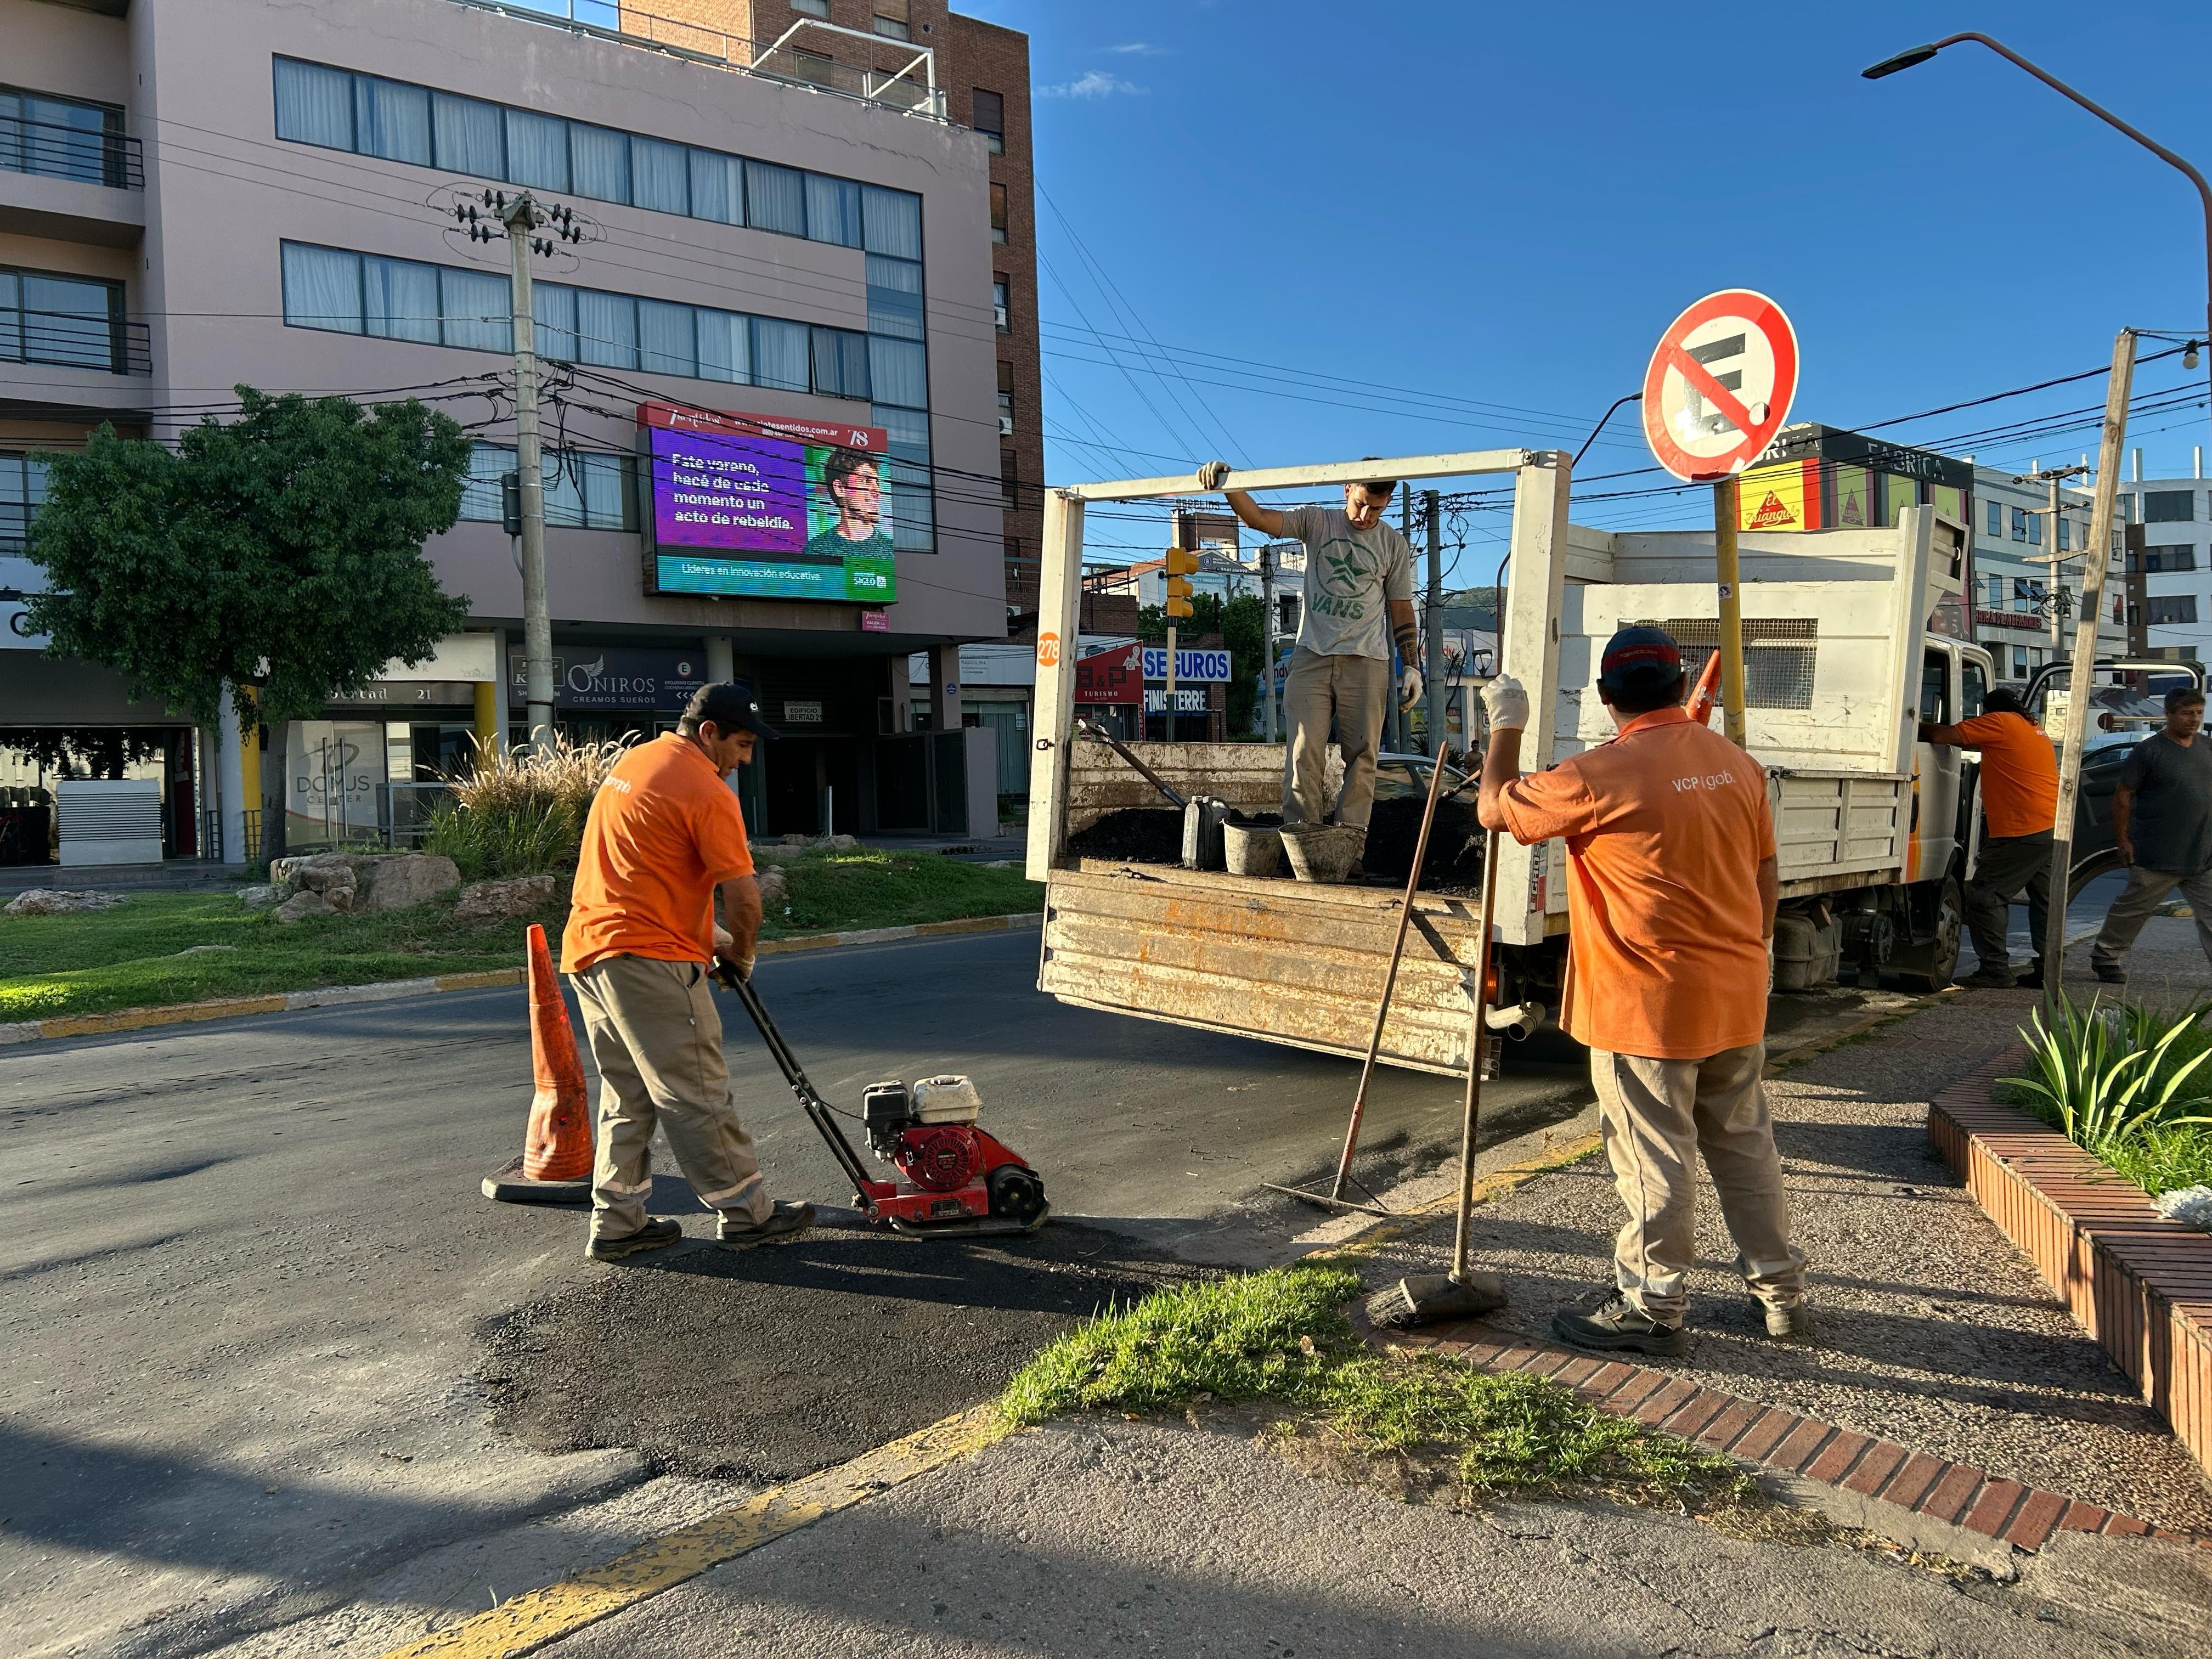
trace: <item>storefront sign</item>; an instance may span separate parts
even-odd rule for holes
[[[1131,646],[1098,652],[1079,658],[1075,665],[1074,702],[1089,705],[1134,705],[1139,701],[1141,678],[1141,647]]]
[[[712,414],[646,403],[638,409],[639,453],[649,480],[649,592],[856,600],[878,605],[896,597],[891,501],[884,477],[888,441],[884,429],[738,414]]]
[[[556,708],[566,709],[680,713],[705,679],[704,656],[687,652],[619,647],[581,647],[556,653],[553,659]],[[527,683],[524,653],[509,653],[509,701],[519,708],[526,700]]]
[[[1176,695],[1176,712],[1201,714],[1207,711],[1207,693],[1205,689],[1185,690],[1178,686]],[[1166,710],[1166,692],[1164,686],[1158,689],[1148,689],[1144,692],[1146,714],[1164,714]]]
[[[782,706],[784,722],[792,725],[820,725],[823,720],[823,704],[818,701],[786,701]]]
[[[397,682],[378,681],[357,692],[331,696],[326,705],[332,709],[404,708],[427,706],[473,708],[476,684],[459,681]]]
[[[1227,683],[1231,678],[1231,653],[1225,649],[1177,649],[1175,676],[1178,682],[1203,683]],[[1144,647],[1144,675],[1147,681],[1165,682],[1168,655],[1164,647]]]

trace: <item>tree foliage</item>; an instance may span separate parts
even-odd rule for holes
[[[1234,738],[1250,732],[1258,696],[1257,678],[1264,661],[1265,605],[1259,595],[1242,594],[1226,600],[1216,593],[1194,593],[1191,599],[1193,615],[1178,622],[1179,643],[1218,636],[1231,655],[1231,678],[1224,696],[1226,731]],[[1138,636],[1147,643],[1164,643],[1168,621],[1163,606],[1141,606],[1139,614]]]
[[[259,685],[259,718],[275,721],[313,716],[332,696],[360,692],[392,659],[417,664],[466,621],[467,599],[445,594],[421,548],[424,539],[456,522],[471,446],[457,422],[412,399],[365,409],[344,398],[270,397],[240,385],[241,414],[228,424],[208,418],[183,433],[175,448],[99,429],[82,453],[56,456],[27,551],[44,568],[47,591],[29,601],[27,626],[52,636],[52,653],[94,659],[125,675],[135,696],[154,696],[204,720],[217,718],[223,683],[231,683],[240,716],[252,715],[248,686]]]

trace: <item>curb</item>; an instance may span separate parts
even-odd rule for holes
[[[1367,1341],[1387,1351],[1437,1352],[1492,1374],[1523,1371],[1571,1387],[1593,1406],[1765,1470],[1788,1489],[1797,1489],[1860,1525],[1907,1545],[1970,1560],[2012,1548],[2034,1553],[2059,1531],[2158,1537],[2212,1547],[2212,1538],[2155,1528],[2142,1521],[1814,1419],[1710,1389],[1670,1372],[1494,1333],[1478,1323],[1464,1322],[1422,1332],[1369,1334]]]
[[[51,1039],[109,1034],[258,1014],[385,1001],[430,994],[520,985],[526,982],[526,969],[519,967],[234,998],[0,1024],[0,1048]],[[1042,912],[973,918],[765,941],[758,946],[757,955],[785,954],[918,938],[1007,931],[1042,921]]]

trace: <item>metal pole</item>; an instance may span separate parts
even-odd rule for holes
[[[1165,739],[1170,744],[1176,740],[1176,660],[1178,634],[1176,625],[1171,620],[1167,627],[1165,674]]]
[[[538,369],[535,349],[530,241],[538,220],[533,201],[525,193],[502,216],[510,244],[513,326],[516,380],[517,465],[521,500],[521,537],[527,742],[534,748],[550,747],[553,736],[554,678],[545,556],[543,483],[538,423]]]
[[[2056,1012],[2062,978],[2073,839],[2081,762],[2097,652],[2101,595],[2107,572],[2136,350],[2135,331],[2123,329],[2116,341],[2103,425],[2088,549],[2084,561],[2082,603],[2079,608],[2061,755],[2050,883],[2051,895],[2042,953],[2045,1007]]]
[[[1425,686],[1426,753],[1441,757],[1444,750],[1446,687],[1443,642],[1443,545],[1439,491],[1429,490],[1423,495],[1427,538],[1428,580],[1425,653],[1428,665]]]
[[[1714,484],[1714,499],[1722,684],[1725,735],[1740,747],[1747,744],[1746,708],[1738,550],[1739,480],[1733,474]]]
[[[1479,935],[1472,1005],[1468,1076],[1466,1079],[1452,1273],[1454,1282],[1464,1282],[1468,1271],[1474,1171],[1486,1053],[1488,1044],[1489,976],[1498,879],[1499,836],[1496,830],[1486,832]]]
[[[1263,737],[1270,745],[1278,739],[1273,664],[1277,627],[1273,544],[1262,542],[1259,552],[1263,607],[1261,687],[1263,705]]]
[[[2051,606],[2051,653],[2055,661],[2063,648],[2063,571],[2057,544],[2059,514],[2059,482],[2054,475],[2048,482],[2049,510],[2046,538],[2047,550],[2051,557],[2051,580],[2046,598]]]

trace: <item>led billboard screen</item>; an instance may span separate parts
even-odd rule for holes
[[[880,606],[896,599],[890,494],[884,487],[886,437],[883,428],[739,414],[720,414],[647,403],[638,409],[641,468],[648,479],[648,584],[650,592],[854,601]]]

